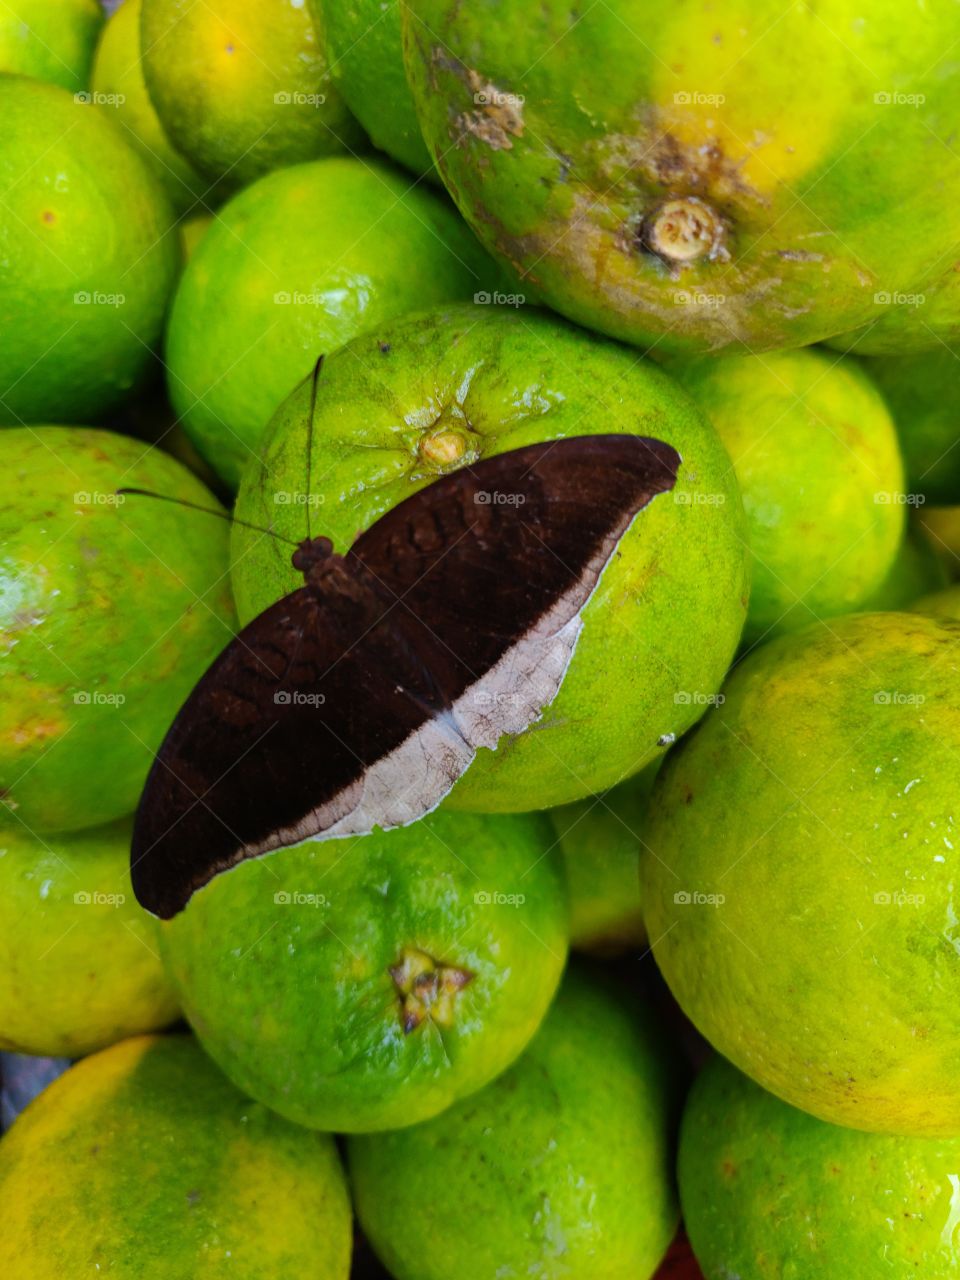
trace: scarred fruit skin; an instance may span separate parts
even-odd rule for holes
[[[960,735],[960,622],[904,612],[847,616],[765,644],[739,664],[724,688],[724,699],[666,760],[655,785],[641,863],[644,913],[657,964],[685,1013],[720,1052],[772,1093],[828,1122],[878,1132],[918,1136],[960,1136],[960,1094],[955,1083],[960,1034],[955,978],[960,937],[955,894],[957,847],[956,777]]]
[[[347,1149],[357,1214],[369,1239],[396,1280],[521,1280],[649,1280],[678,1225],[672,1166],[678,1075],[667,1037],[645,1007],[631,1003],[617,987],[588,969],[572,965],[545,1021],[526,1052],[508,1071],[479,1092],[428,1123],[402,1131],[352,1138]]]
[[[332,1138],[296,1128],[233,1089],[189,1036],[135,1037],[85,1059],[49,1086],[22,1114],[0,1144],[0,1192],[5,1226],[0,1236],[0,1272],[6,1280],[62,1280],[103,1274],[119,1280],[165,1280],[199,1276],[222,1280],[348,1280],[351,1249],[351,1212],[342,1170]]]
[[[294,1122],[329,1132],[366,1132],[417,1124],[484,1085],[520,1055],[546,1012],[562,974],[567,947],[567,908],[561,871],[550,852],[551,833],[543,817],[433,814],[409,826],[352,838],[308,842],[267,857],[243,862],[196,892],[184,911],[160,927],[163,957],[186,1014],[207,1051],[237,1086]]]
[[[778,0],[728,0],[718,7],[691,0],[655,5],[639,0],[614,0],[575,11],[563,0],[530,5],[520,0],[406,0],[402,10],[406,67],[424,137],[456,205],[489,249],[530,279],[550,306],[582,324],[641,346],[692,351],[738,346],[756,351],[803,345],[874,321],[883,295],[915,293],[943,271],[960,233],[960,156],[951,143],[960,104],[960,68],[950,52],[960,34],[960,15],[951,0],[904,7],[902,0],[833,0],[784,8]]]
[[[681,1129],[678,1169],[681,1200],[687,1232],[707,1280],[804,1280],[808,1277],[905,1280],[921,1275],[926,1280],[953,1280],[960,1265],[958,1218],[960,1211],[960,1139],[906,1138],[862,1133],[820,1121],[770,1096],[718,1056],[704,1069],[690,1092]]]
[[[579,435],[629,431],[666,440],[683,458],[675,490],[655,499],[635,518],[583,612],[583,631],[558,695],[539,721],[522,735],[502,739],[495,752],[483,748],[446,802],[462,809],[513,812],[558,805],[607,789],[655,759],[698,718],[722,680],[739,640],[748,599],[748,564],[742,503],[729,457],[710,425],[683,390],[656,366],[637,360],[633,352],[531,309],[467,304],[380,325],[327,359],[318,382],[309,483],[306,462],[312,386],[308,379],[281,408],[269,428],[259,459],[246,473],[237,506],[237,516],[299,540],[309,527],[330,536],[340,552],[387,510],[450,468],[540,441]],[[244,621],[301,583],[284,543],[236,527],[233,532],[234,590]]]
[[[177,461],[135,439],[96,429],[40,426],[0,431],[0,647],[4,692],[0,706],[0,823],[42,831],[77,830],[131,814],[156,751],[178,707],[208,664],[233,635],[234,622],[227,570],[226,522],[183,510],[170,503],[118,497],[115,490],[127,484],[216,508],[212,494]]]

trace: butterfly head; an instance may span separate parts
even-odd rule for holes
[[[306,583],[319,582],[329,571],[337,559],[333,551],[333,543],[329,538],[321,536],[316,538],[308,538],[299,543],[292,556],[293,567],[304,576]]]

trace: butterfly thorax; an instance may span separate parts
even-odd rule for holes
[[[315,538],[308,538],[299,543],[292,556],[293,567],[304,576],[305,581],[309,584],[317,585],[327,579],[331,572],[336,572],[342,558],[334,553],[332,541],[328,538],[323,536]]]

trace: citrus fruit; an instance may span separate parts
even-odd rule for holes
[[[960,504],[940,507],[920,506],[917,515],[917,522],[922,534],[944,563],[951,578],[960,577]]]
[[[856,614],[772,641],[741,662],[727,683],[724,700],[668,758],[657,780],[646,831],[641,888],[647,928],[658,965],[682,1008],[709,1041],[764,1088],[824,1120],[866,1130],[919,1136],[960,1134],[960,1103],[955,1066],[960,1045],[955,966],[960,939],[954,908],[956,765],[960,736],[960,623],[904,613]]]
[[[822,1122],[772,1097],[718,1056],[705,1069],[693,1087],[684,1112],[679,1153],[680,1194],[687,1230],[707,1280],[781,1280],[811,1276],[901,1280],[919,1275],[935,1280],[949,1280],[957,1274],[958,1175],[960,1140],[953,1138],[904,1138],[860,1132]]]
[[[98,0],[1,0],[0,5],[0,71],[28,76],[58,85],[73,92],[85,91],[88,85],[94,49],[104,20],[103,10]]]
[[[639,514],[583,612],[584,629],[560,691],[540,721],[521,736],[503,739],[495,753],[483,748],[449,798],[459,809],[517,811],[560,805],[608,788],[653,760],[703,712],[705,698],[717,690],[738,642],[746,605],[747,570],[742,507],[730,461],[715,433],[683,391],[656,367],[638,362],[630,351],[527,308],[465,304],[380,325],[326,360],[318,383],[314,422],[310,429],[311,379],[301,386],[275,416],[258,460],[248,469],[236,508],[239,517],[301,539],[310,517],[313,532],[329,535],[340,552],[393,505],[453,467],[532,443],[574,435],[629,431],[661,438],[678,450],[684,460],[674,492],[657,498]],[[301,582],[282,541],[259,538],[238,526],[234,530],[233,590],[245,621]],[[308,486],[306,454],[313,438]]]
[[[949,52],[960,32],[956,7],[946,0],[905,11],[899,0],[877,0],[867,16],[854,0],[784,7],[776,0],[729,0],[719,10],[694,0],[652,7],[643,0],[617,0],[574,11],[564,2],[409,0],[402,8],[407,73],[425,140],[458,207],[493,254],[526,273],[552,307],[578,322],[638,345],[696,351],[732,346],[757,351],[803,345],[874,320],[883,294],[916,291],[955,254],[960,216],[960,156],[952,146],[952,128],[960,103],[960,67]]]
[[[92,88],[96,104],[115,112],[116,121],[125,129],[127,140],[138,149],[164,187],[176,211],[181,214],[199,204],[216,204],[215,190],[174,147],[164,131],[151,100],[144,80],[140,46],[140,18],[141,0],[124,0],[105,25],[97,50],[92,75]]]
[[[819,351],[807,350],[722,359],[708,357],[669,365],[671,370],[702,405],[731,455],[742,493],[753,560],[752,588],[744,640],[750,643],[808,625],[812,621],[854,610],[886,579],[899,548],[904,529],[903,470],[894,424],[880,394],[856,364]]]
[[[365,129],[374,145],[418,175],[433,172],[432,161],[422,137],[403,65],[399,0],[340,0],[318,7],[333,79],[353,113]]]
[[[207,1050],[237,1086],[298,1124],[348,1133],[399,1127],[426,1119],[488,1082],[518,1056],[538,1027],[559,982],[567,947],[566,903],[560,870],[549,854],[549,830],[542,818],[434,814],[411,826],[349,839],[308,842],[269,857],[245,861],[194,894],[187,908],[161,927],[162,953],[186,1014]]]
[[[637,775],[601,796],[592,796],[549,811],[566,875],[570,917],[570,938],[573,948],[600,954],[609,954],[641,945],[645,938],[639,890],[639,859],[650,793],[660,762],[656,761]]]
[[[194,442],[227,483],[235,487],[273,411],[322,356],[362,331],[419,306],[470,295],[483,283],[483,269],[493,270],[463,224],[439,196],[410,186],[409,180],[387,165],[346,159],[327,159],[270,174],[228,202],[198,245],[184,272],[173,307],[167,335],[168,382],[172,401]]]
[[[441,1280],[468,1275],[474,1280],[535,1276],[547,1280],[647,1280],[656,1271],[677,1226],[672,1160],[676,1075],[660,1029],[644,1008],[636,1008],[599,978],[574,968],[568,973],[554,1005],[526,1053],[507,1072],[477,1094],[429,1122],[403,1131],[350,1138],[348,1152],[355,1206],[365,1232],[395,1280]]]
[[[0,350],[0,423],[91,420],[118,404],[153,366],[152,345],[159,339],[167,303],[179,264],[179,248],[168,201],[150,171],[107,113],[57,87],[25,78],[0,74],[0,188],[4,193],[0,214],[0,321],[5,335]]]
[[[960,503],[960,393],[956,387],[960,376],[960,364],[952,350],[941,344],[937,350],[924,354],[892,356],[862,362],[885,397],[896,423],[906,470],[906,488],[916,501],[945,505]]]
[[[932,616],[960,620],[960,584],[955,583],[940,590],[930,593],[912,601],[909,607],[910,611]]]
[[[920,596],[946,586],[948,575],[943,559],[938,555],[930,541],[914,528],[909,528],[887,576],[877,589],[860,604],[859,611],[868,612],[903,610]]]
[[[0,708],[0,789],[8,825],[43,830],[72,830],[120,818],[133,810],[152,758],[179,703],[232,634],[233,618],[227,575],[227,531],[225,523],[160,502],[116,497],[119,486],[135,486],[216,507],[210,492],[174,460],[136,440],[99,430],[42,426],[0,431],[0,634],[4,695]]]
[[[141,39],[144,78],[160,122],[175,148],[209,180],[237,189],[273,169],[363,147],[363,134],[332,83],[313,19],[301,0],[204,0],[142,0]]]
[[[139,908],[132,894],[129,876],[130,822],[124,822],[73,834],[39,837],[16,825],[0,830],[0,966],[5,974],[0,990],[0,1049],[45,1055],[80,1056],[135,1033],[153,1030],[173,1021],[178,1005],[161,966],[152,920]]]
[[[0,1243],[0,1271],[7,1280],[51,1280],[105,1273],[120,1280],[155,1280],[199,1276],[239,1280],[347,1280],[351,1247],[351,1216],[344,1178],[332,1139],[293,1127],[231,1087],[188,1036],[133,1037],[84,1060],[54,1082],[26,1109],[0,1144],[0,1187],[4,1208],[4,1229]]]
[[[953,247],[943,255],[933,276],[923,284],[921,291],[882,293],[878,295],[878,305],[873,316],[867,324],[849,333],[828,340],[828,345],[838,350],[864,356],[903,355],[907,353],[922,353],[940,350],[944,344],[951,345],[960,337],[960,272]]]

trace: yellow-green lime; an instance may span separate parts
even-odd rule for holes
[[[324,156],[363,149],[364,135],[333,84],[315,22],[302,0],[142,0],[141,39],[144,78],[160,122],[175,148],[209,180],[237,190],[270,170]]]
[[[318,360],[361,332],[418,307],[470,296],[480,287],[490,288],[495,270],[450,206],[434,191],[413,187],[407,177],[385,163],[332,158],[272,172],[229,201],[197,245],[181,279],[169,322],[166,351],[170,397],[193,442],[230,487],[236,487],[273,412]]]
[[[931,542],[915,527],[908,526],[907,533],[885,579],[858,608],[864,612],[895,611],[909,607],[917,598],[947,585],[949,577],[943,558],[938,555]]]
[[[672,1168],[678,1073],[663,1032],[644,1007],[636,1007],[602,977],[574,967],[567,975],[554,1005],[526,1053],[504,1074],[480,1092],[427,1123],[403,1131],[350,1138],[348,1152],[355,1206],[365,1232],[395,1280],[503,1280],[524,1277],[558,1280],[647,1280],[655,1271],[676,1229],[678,1219]]]
[[[120,486],[140,487],[208,506],[217,506],[210,492],[178,462],[138,440],[96,429],[43,426],[0,431],[0,652],[3,664],[3,697],[0,701],[0,818],[18,830],[72,830],[117,819],[132,812],[154,755],[182,699],[233,633],[234,621],[227,572],[227,528],[223,521],[185,511],[169,503],[117,496]]]
[[[0,74],[0,190],[4,191],[0,215],[0,424],[53,421],[91,421],[118,405],[156,366],[152,348],[158,341],[181,255],[171,205],[153,174],[110,114],[58,87],[30,79]]]
[[[744,640],[750,643],[804,627],[810,622],[857,609],[886,578],[899,548],[904,528],[903,471],[894,424],[880,394],[855,362],[809,349],[801,351],[671,363],[671,369],[707,412],[731,456],[743,497],[753,558],[753,584]]]
[[[99,0],[0,0],[0,71],[28,76],[58,85],[75,93],[85,91],[89,85],[91,66],[98,37],[104,22],[104,12]]]
[[[905,613],[851,614],[762,646],[738,666],[724,688],[725,699],[668,758],[655,785],[642,860],[644,912],[657,963],[683,1010],[714,1046],[770,1092],[830,1123],[898,1135],[960,1135],[960,1094],[956,1082],[960,1027],[956,987],[960,931],[956,892],[960,838],[956,790],[960,729],[960,622]]]
[[[332,1138],[296,1128],[234,1090],[188,1036],[133,1037],[83,1060],[55,1081],[26,1109],[0,1143],[0,1196],[5,1225],[0,1237],[0,1272],[6,1280],[68,1280],[105,1275],[121,1280],[348,1280],[351,1250],[351,1214],[344,1177]]]
[[[153,920],[136,904],[129,881],[130,821],[67,835],[36,836],[17,823],[0,830],[0,967],[5,975],[0,987],[0,1050],[52,1056],[78,1057],[137,1033],[159,1029],[174,1019],[178,1006],[160,960]]]
[[[801,1280],[820,1276],[825,1280],[913,1280],[955,1280],[960,1262],[960,1138],[908,1138],[864,1133],[822,1122],[776,1099],[717,1056],[695,1082],[684,1112],[679,1151],[679,1183],[685,1226],[706,1280]]]
[[[536,1032],[559,982],[567,950],[566,902],[561,870],[550,853],[550,827],[541,817],[432,814],[414,825],[347,839],[310,842],[238,865],[195,893],[184,911],[161,927],[163,957],[188,1017],[204,1046],[238,1087],[293,1121],[326,1131],[357,1132],[396,1128],[428,1119],[488,1082],[516,1058]]]

